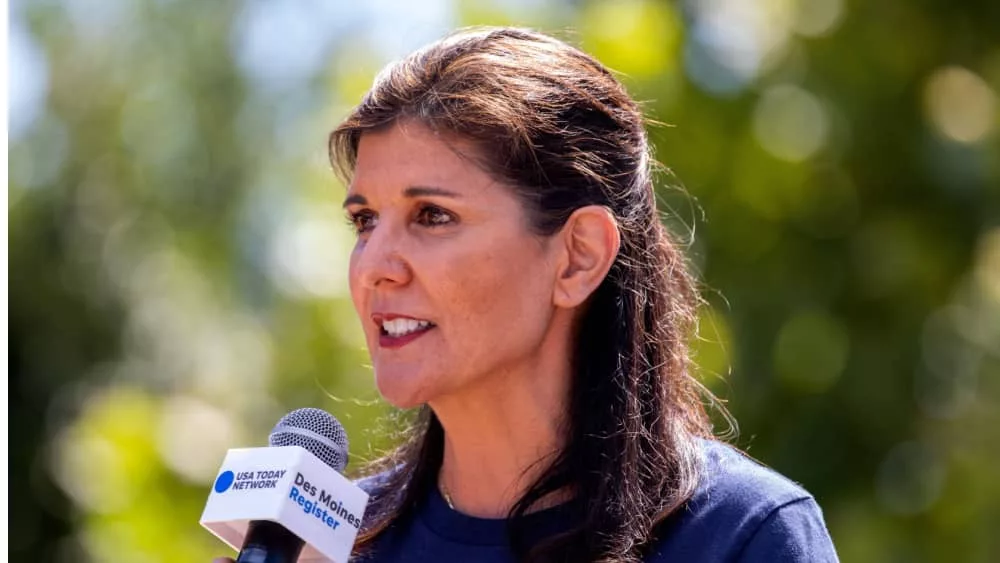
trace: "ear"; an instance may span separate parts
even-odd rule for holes
[[[617,222],[609,210],[602,206],[592,205],[577,209],[570,216],[560,231],[561,253],[554,290],[554,303],[557,307],[574,308],[583,303],[597,288],[605,278],[616,258],[620,247],[620,237]]]

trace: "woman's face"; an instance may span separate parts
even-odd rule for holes
[[[364,133],[360,141],[355,174],[344,205],[359,235],[350,261],[350,285],[353,301],[363,325],[379,391],[391,403],[404,409],[475,388],[486,389],[507,377],[530,376],[530,367],[544,352],[553,315],[554,253],[545,239],[531,234],[524,209],[508,187],[499,184],[467,158],[457,155],[452,146],[466,154],[475,153],[472,145],[449,137],[447,145],[440,136],[416,122],[403,122],[384,130]]]

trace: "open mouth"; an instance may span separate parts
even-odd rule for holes
[[[379,334],[378,343],[380,348],[399,348],[422,336],[436,327],[434,323],[426,320],[407,317],[401,317],[393,315],[389,319],[377,314],[373,319],[379,328]]]
[[[390,320],[386,320],[381,323],[381,335],[393,338],[401,338],[407,336],[424,332],[436,326],[429,321],[416,319],[404,318],[397,318]]]

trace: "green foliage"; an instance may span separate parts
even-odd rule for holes
[[[274,420],[291,408],[314,405],[335,412],[349,430],[355,463],[392,444],[392,426],[371,382],[364,346],[346,287],[346,261],[353,235],[339,220],[341,189],[324,160],[325,136],[383,63],[456,22],[536,25],[578,44],[614,68],[660,124],[650,129],[664,173],[661,194],[668,222],[687,245],[708,297],[696,350],[705,383],[727,402],[742,430],[735,443],[812,490],[822,505],[844,561],[996,561],[1000,550],[1000,266],[1000,15],[994,2],[783,0],[666,3],[643,0],[614,2],[458,3],[435,24],[419,25],[342,3],[117,2],[15,1],[10,19],[41,55],[32,66],[48,79],[33,116],[11,132],[9,153],[10,553],[11,561],[205,561],[226,550],[195,523],[225,448],[261,444]]]

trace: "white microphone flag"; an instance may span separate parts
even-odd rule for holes
[[[202,525],[239,552],[251,521],[268,520],[280,524],[306,542],[298,563],[346,563],[359,530],[368,500],[368,494],[310,452],[298,446],[229,449],[200,520]]]

